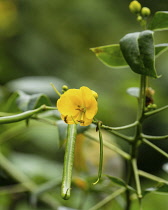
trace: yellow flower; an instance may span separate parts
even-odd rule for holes
[[[84,86],[79,89],[71,89],[67,90],[64,94],[61,95],[57,102],[57,107],[58,109],[61,114],[61,118],[68,124],[76,124],[80,123],[81,126],[86,126],[92,123],[93,118],[96,114],[98,109],[97,102],[93,94],[92,90],[91,90],[87,87]]]

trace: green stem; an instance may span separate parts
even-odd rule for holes
[[[109,130],[111,133],[118,137],[122,139],[128,143],[130,143],[131,144],[133,139],[132,138],[132,137],[127,136],[116,131],[110,130]],[[107,130],[108,130],[108,129],[107,128]]]
[[[56,126],[57,124],[57,122],[53,120],[48,119],[35,116],[36,117],[32,116],[34,117],[31,117],[31,119],[36,120],[40,122],[41,122],[45,123],[49,125]]]
[[[54,85],[55,84],[51,83],[50,84],[58,96],[61,96],[61,94]]]
[[[18,193],[26,192],[28,190],[21,184],[14,184],[16,185],[11,185],[3,187],[0,187],[0,195],[7,194],[7,195],[11,194]]]
[[[3,124],[12,123],[24,120],[29,118],[35,114],[36,114],[42,111],[53,110],[57,109],[54,107],[49,107],[45,105],[43,105],[38,108],[33,110],[26,111],[22,113],[10,116],[2,117],[0,117],[0,124]]]
[[[38,189],[38,185],[37,185],[32,181],[23,173],[22,172],[17,170],[14,165],[3,156],[1,152],[0,155],[0,164],[2,168],[16,180],[20,183],[21,183],[23,187],[24,187],[29,191],[32,193],[37,189]],[[47,204],[52,208],[56,210],[57,209],[59,204],[58,203],[55,199],[48,194],[44,194],[40,196],[40,200],[41,200]]]
[[[110,143],[106,141],[104,141],[103,144],[104,146],[114,151],[119,154],[124,158],[128,160],[130,159],[130,155],[119,148],[117,146],[113,145]],[[84,132],[84,135],[94,141],[99,142],[99,140],[91,135],[90,136],[89,132],[85,131],[87,132]]]
[[[130,186],[134,175],[136,185],[137,193],[137,194],[139,198],[140,207],[141,209],[141,196],[142,198],[141,191],[141,187],[140,182],[137,165],[137,156],[139,144],[139,140],[141,139],[142,125],[142,123],[144,119],[144,112],[146,96],[146,82],[147,78],[145,75],[141,75],[140,86],[140,93],[138,101],[138,108],[136,124],[136,129],[134,137],[132,140],[131,145],[131,159],[128,163],[128,171],[127,184]],[[126,205],[125,210],[129,210],[131,206],[130,193],[128,189],[127,188],[126,195]]]
[[[163,155],[167,158],[168,158],[168,154],[164,151],[158,147],[154,144],[144,138],[143,137],[142,142],[143,142],[151,147],[158,152]]]
[[[134,157],[134,159],[132,159],[132,162],[131,160],[133,169],[135,180],[137,191],[138,198],[141,199],[142,197],[141,187],[140,182],[138,171],[137,165],[137,161]]]
[[[152,111],[147,112],[144,114],[146,118],[147,117],[148,117],[158,113],[167,109],[168,107],[168,105],[165,106]]]
[[[146,85],[147,77],[145,75],[141,75],[140,91],[139,104],[137,118],[139,122],[141,122],[143,118],[144,114],[145,103],[146,97]]]
[[[141,170],[138,170],[139,175],[154,181],[162,183],[168,184],[168,181],[161,178],[148,173]]]
[[[144,138],[150,140],[164,140],[168,139],[168,135],[160,136],[152,136],[143,134],[141,135],[143,139]]]
[[[113,127],[102,125],[102,128],[109,130],[122,130],[134,127],[135,126],[138,124],[138,121],[135,121],[135,122],[128,125],[117,127]]]
[[[98,210],[102,208],[100,207],[102,207],[112,200],[113,199],[118,196],[124,192],[125,192],[125,188],[121,188],[117,190],[108,196],[103,200],[98,203],[94,206],[89,209],[90,210]]]

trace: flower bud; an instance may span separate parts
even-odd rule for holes
[[[68,86],[67,85],[63,85],[62,88],[63,93],[64,92],[68,90]]]
[[[142,16],[138,15],[137,17],[137,21],[140,22],[143,20]]]
[[[150,87],[147,87],[145,92],[147,93],[145,93],[147,97],[151,97],[155,94],[155,90]]]
[[[136,14],[140,12],[141,8],[141,4],[137,1],[136,0],[132,1],[129,5],[129,8],[131,12]]]
[[[155,104],[149,104],[147,107],[147,111],[155,110],[157,107],[157,105]]]
[[[151,13],[150,9],[147,7],[143,7],[141,11],[142,16],[146,17],[150,15]]]

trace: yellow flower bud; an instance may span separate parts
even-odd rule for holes
[[[146,16],[145,17],[150,15],[151,13],[150,9],[147,7],[143,7],[141,11],[142,16]]]
[[[129,8],[131,12],[136,14],[140,12],[141,8],[141,4],[137,1],[136,0],[132,1],[129,5]]]

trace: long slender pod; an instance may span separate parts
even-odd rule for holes
[[[99,132],[100,149],[99,162],[98,177],[96,181],[96,182],[93,183],[94,185],[98,183],[100,180],[102,175],[103,161],[103,139],[101,130],[101,126],[102,122],[100,120],[97,125],[97,129]]]
[[[62,181],[61,194],[62,198],[66,200],[70,198],[71,187],[72,171],[74,159],[74,153],[75,145],[77,130],[77,125],[75,124],[71,124],[73,125],[68,125],[67,136],[66,148],[65,153],[64,159],[63,174]]]

